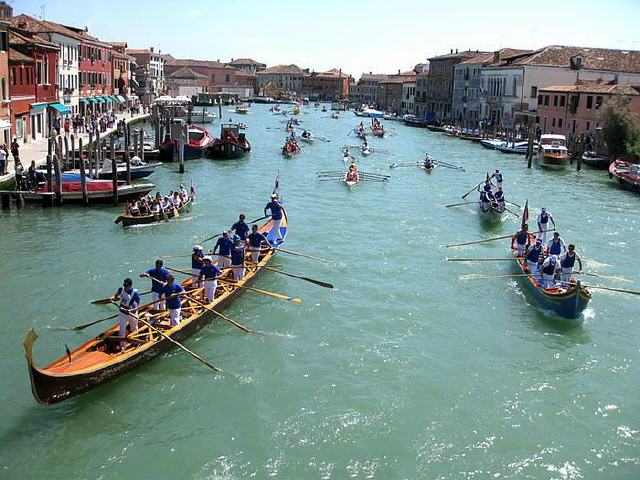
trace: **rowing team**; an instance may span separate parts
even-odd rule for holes
[[[528,231],[528,224],[525,223],[522,227],[512,238],[512,247],[517,253],[518,257],[522,257],[529,271],[544,288],[555,287],[558,280],[561,284],[571,282],[574,265],[577,260],[579,267],[578,271],[582,271],[582,262],[575,250],[575,245],[571,244],[567,245],[558,232],[554,232],[552,239],[544,246],[544,236],[538,236],[533,244],[529,241],[533,235]],[[546,229],[541,232],[546,234]]]
[[[163,197],[158,191],[154,197],[148,195],[136,201],[129,201],[126,207],[125,214],[129,216],[135,217],[159,214],[163,212],[170,211],[174,209],[179,209],[183,204],[189,200],[189,195],[181,183],[179,191],[172,191],[167,195]]]
[[[350,182],[358,182],[359,180],[359,175],[357,166],[355,163],[351,163],[347,172],[345,176],[345,181]]]
[[[488,210],[492,204],[497,204],[501,207],[505,208],[505,197],[502,189],[503,177],[502,173],[497,168],[491,177],[487,176],[481,191],[480,186],[477,187],[480,194],[480,198],[479,200],[483,209]],[[495,187],[492,182],[492,177],[497,181]]]
[[[205,255],[202,246],[195,244],[191,258],[191,271],[192,283],[196,288],[203,287],[204,299],[211,303],[216,298],[217,280],[224,270],[231,269],[236,282],[242,280],[245,274],[245,262],[257,264],[262,256],[282,242],[280,227],[283,216],[283,206],[278,200],[278,196],[274,193],[264,209],[265,216],[271,216],[272,228],[267,237],[258,231],[258,225],[252,225],[250,234],[244,213],[239,215],[239,220],[233,224],[230,231],[224,231],[212,251]],[[152,280],[151,291],[155,310],[168,310],[171,327],[178,325],[181,320],[181,295],[185,290],[168,270],[164,268],[162,259],[157,259],[154,267],[139,275]],[[119,337],[125,337],[127,324],[132,332],[138,329],[137,310],[140,304],[140,293],[134,288],[132,278],[125,278],[122,285],[111,298],[112,302],[120,299],[119,329]],[[218,254],[217,262],[214,262],[212,256]],[[229,238],[230,232],[235,231],[233,239]],[[123,342],[121,348],[125,347]]]

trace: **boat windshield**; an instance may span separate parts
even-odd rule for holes
[[[189,138],[191,139],[199,142],[200,141],[204,138],[204,133],[200,131],[190,131],[189,134]]]

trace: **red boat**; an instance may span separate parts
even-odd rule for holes
[[[623,160],[617,160],[609,166],[609,173],[611,178],[615,177],[619,182],[623,188],[631,191],[640,192],[640,165],[631,163],[631,162]]]
[[[290,157],[300,152],[300,147],[298,142],[294,139],[288,139],[284,145],[283,146],[282,150],[282,154],[287,157]]]
[[[206,149],[204,154],[207,158],[220,159],[235,159],[244,157],[252,148],[244,133],[239,132],[240,127],[239,124],[232,123],[221,125],[221,134],[219,139],[215,139]]]
[[[205,128],[194,125],[189,125],[187,129],[187,136],[184,148],[184,160],[189,160],[202,158],[204,151],[213,140],[212,136]],[[179,161],[178,146],[178,142],[170,139],[167,135],[164,142],[160,146],[160,156],[163,161]]]

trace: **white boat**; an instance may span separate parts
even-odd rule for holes
[[[496,149],[498,145],[500,145],[504,144],[504,141],[500,139],[484,139],[480,141],[480,144],[484,147],[490,149]]]
[[[192,111],[190,117],[192,122],[198,124],[211,123],[217,118],[216,114],[209,112],[205,110],[200,111],[196,109]]]
[[[503,142],[500,144],[495,146],[495,150],[496,149],[504,153],[517,154],[526,154],[528,149],[528,141],[521,141],[519,142]]]
[[[566,145],[566,139],[564,135],[554,134],[543,134],[540,139],[540,143],[537,157],[539,165],[544,168],[553,169],[564,169],[569,163],[568,151]]]
[[[364,145],[360,147],[359,148],[361,153],[365,156],[369,155],[371,152],[371,151],[368,145]]]
[[[301,134],[299,138],[303,141],[310,144],[314,143],[316,139],[315,138],[309,131],[307,136],[304,135],[304,131],[303,134]]]
[[[191,99],[186,96],[182,96],[172,97],[168,95],[164,95],[155,99],[154,103],[171,111],[174,118],[186,120],[190,117],[193,123],[211,123],[218,117],[213,113],[209,112],[205,109],[194,109]]]
[[[359,111],[355,110],[354,112],[356,116],[362,117],[379,118],[383,118],[384,116],[384,112],[370,108],[366,107]]]
[[[331,118],[335,119],[338,119],[339,117],[339,112],[337,111],[333,112],[332,111]]]

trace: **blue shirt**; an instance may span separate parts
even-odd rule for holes
[[[169,275],[169,271],[164,268],[156,269],[155,267],[144,272],[152,278],[159,280],[159,282],[155,281],[152,280],[152,284],[151,288],[152,292],[161,293],[163,285],[160,282],[166,282],[167,276]]]
[[[199,268],[203,265],[202,258],[204,257],[204,253],[200,250],[196,251],[194,251],[191,258],[192,260],[192,268]]]
[[[257,233],[252,233],[248,235],[248,237],[249,243],[251,247],[260,247],[262,243],[265,239],[263,235],[259,232],[255,232]]]
[[[215,265],[211,264],[212,265],[203,265],[200,270],[201,274],[204,275],[204,278],[209,280],[213,280],[214,279],[222,272],[220,268]]]
[[[219,247],[219,254],[223,256],[229,256],[231,249],[233,245],[233,241],[229,238],[220,237],[218,240],[213,250],[214,254]]]
[[[231,229],[234,230],[237,235],[243,240],[246,238],[247,233],[250,229],[248,225],[243,221],[238,221],[232,225]]]
[[[244,263],[245,252],[244,248],[239,248],[233,247],[231,250],[231,261],[232,265],[243,265]]]
[[[181,303],[180,294],[172,298],[167,298],[174,294],[184,292],[184,288],[180,284],[174,283],[171,285],[165,285],[162,289],[162,293],[167,300],[166,301],[167,308],[172,310],[176,309],[181,308]]]
[[[556,254],[554,255],[559,255],[561,252],[561,247],[562,243],[558,238],[557,242],[554,238],[550,243],[549,250],[549,254],[551,255]]]
[[[265,207],[264,212],[266,216],[267,214],[267,210],[270,210],[272,219],[275,220],[281,220],[282,218],[282,206],[278,201],[274,200],[270,201]]]
[[[542,246],[537,247],[536,245],[532,245],[529,249],[528,252],[527,261],[534,263],[538,263],[539,257],[542,252]]]
[[[138,307],[140,303],[140,296],[137,289],[124,290],[124,287],[119,287],[116,294],[122,298],[120,306],[124,308],[134,309]],[[130,296],[128,303],[122,297],[124,293]]]

